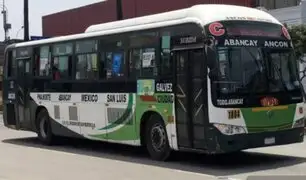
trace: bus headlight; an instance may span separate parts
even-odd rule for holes
[[[293,126],[293,128],[304,127],[305,126],[304,122],[305,124],[305,119],[303,118],[301,119],[300,119],[296,121],[295,122]]]
[[[222,124],[214,124],[215,127],[222,133],[226,135],[233,135],[240,134],[244,134],[246,133],[246,129],[244,127],[232,125]]]

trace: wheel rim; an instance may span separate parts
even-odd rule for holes
[[[48,127],[48,123],[46,117],[43,117],[40,122],[40,132],[41,136],[45,139],[47,138]]]
[[[151,131],[151,137],[152,145],[156,152],[157,151],[162,151],[166,143],[166,133],[162,125],[161,124],[158,124],[154,125]]]

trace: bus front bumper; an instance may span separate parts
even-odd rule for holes
[[[254,148],[266,147],[271,146],[284,145],[303,142],[304,138],[304,127],[300,127],[302,128],[297,128],[286,130],[270,132],[255,133],[251,134],[246,134],[232,135],[230,136],[222,134],[222,133],[215,129],[217,131],[216,133],[214,147],[211,151],[217,153],[217,154],[222,153],[227,153]]]

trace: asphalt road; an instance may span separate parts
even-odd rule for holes
[[[80,140],[65,139],[58,146],[49,147],[41,145],[33,133],[9,130],[0,123],[0,180],[52,180],[71,179],[76,180],[80,179],[93,180],[109,179],[122,180],[161,180],[210,180],[227,178],[238,179],[245,179],[250,175],[306,175],[306,143],[277,147],[266,148],[243,152],[230,156],[225,156],[215,157],[185,153],[175,153],[170,162],[156,162],[149,159],[146,153],[139,149],[125,146]]]

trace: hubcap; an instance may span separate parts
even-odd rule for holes
[[[154,125],[154,126],[151,131],[151,139],[153,148],[157,151],[162,151],[162,150],[166,143],[166,133],[162,125],[161,124],[158,124]]]
[[[40,122],[40,133],[41,135],[44,139],[47,138],[48,125],[47,122],[46,117],[43,117]]]

